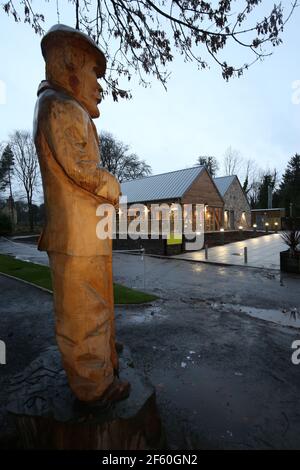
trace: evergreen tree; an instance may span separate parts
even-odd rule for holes
[[[273,172],[268,172],[263,175],[260,182],[258,189],[258,194],[257,198],[256,207],[254,208],[263,209],[268,208],[268,189],[270,185],[272,189],[274,192],[277,180],[277,173],[275,169]]]
[[[197,158],[197,162],[196,165],[198,165],[205,166],[207,170],[213,178],[214,177],[215,177],[217,172],[219,168],[219,165],[217,159],[213,156],[200,156]]]
[[[10,146],[8,144],[4,150],[1,158],[0,165],[0,191],[4,191],[8,186],[9,190],[9,200],[10,218],[10,222],[12,226],[14,222],[13,204],[12,183],[14,160],[14,156]]]
[[[247,194],[249,190],[249,179],[247,174],[246,176],[242,187],[244,192],[246,193],[244,194]]]
[[[8,187],[9,187],[10,196],[12,197],[12,179],[14,163],[14,158],[13,153],[10,146],[8,145],[7,145],[4,150],[0,161],[0,190],[3,191]]]
[[[300,215],[300,154],[295,154],[289,161],[285,172],[282,179],[279,190],[279,199],[282,206],[285,207],[289,214],[290,204],[293,204],[293,215]]]

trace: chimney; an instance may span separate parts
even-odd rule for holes
[[[273,193],[272,187],[270,184],[268,187],[268,209],[272,209],[272,191]]]

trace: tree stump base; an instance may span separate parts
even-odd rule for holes
[[[58,349],[54,346],[47,349],[22,372],[13,378],[11,382],[8,410],[14,417],[22,447],[28,449],[66,449],[125,450],[158,449],[164,446],[164,436],[160,419],[156,404],[155,388],[134,368],[129,352],[126,347],[120,356],[120,378],[129,381],[131,385],[131,392],[128,398],[105,408],[91,404],[82,404],[75,396],[69,387]]]

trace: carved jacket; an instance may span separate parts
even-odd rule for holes
[[[106,189],[112,176],[104,169],[99,167],[100,161],[99,140],[94,123],[85,108],[77,101],[63,90],[54,88],[49,82],[43,81],[39,87],[34,116],[34,139],[39,161],[43,184],[46,214],[46,222],[39,240],[38,249],[42,251],[55,252],[78,256],[111,255],[111,239],[101,240],[96,237],[96,228],[99,218],[96,214],[97,207],[103,202],[109,202],[105,199]],[[99,193],[104,196],[100,198]]]

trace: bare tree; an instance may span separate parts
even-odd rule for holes
[[[251,159],[249,159],[244,161],[243,184],[243,188],[247,196],[252,189],[256,182],[260,179],[259,175],[260,171],[255,160]]]
[[[114,175],[120,182],[134,179],[146,176],[151,174],[151,168],[144,160],[140,160],[137,155],[129,152],[129,146],[116,139],[111,133],[103,132],[99,137],[100,141],[101,165]]]
[[[259,200],[260,187],[261,185],[260,179],[254,181],[251,188],[248,192],[247,195],[249,203],[252,209],[256,208]]]
[[[10,138],[10,144],[15,160],[15,166],[14,168],[16,177],[22,185],[25,192],[28,206],[28,218],[30,230],[33,230],[34,221],[33,218],[33,197],[34,191],[39,187],[39,168],[37,156],[34,143],[31,134],[27,131],[15,131]]]
[[[206,69],[212,60],[218,65],[224,79],[240,75],[254,63],[272,54],[272,49],[282,43],[281,32],[297,6],[297,0],[292,0],[284,7],[281,2],[271,5],[261,0],[246,0],[240,3],[233,0],[212,1],[188,0],[171,0],[167,2],[163,0],[70,0],[74,7],[74,26],[88,33],[101,47],[109,61],[109,67],[106,79],[110,87],[114,100],[120,97],[129,97],[130,93],[119,88],[118,80],[121,75],[130,80],[133,72],[137,73],[142,84],[147,85],[146,75],[154,75],[165,87],[168,78],[167,65],[173,60],[175,51],[179,52],[186,61],[194,62],[199,69]],[[31,0],[4,1],[3,10],[17,22],[22,20],[31,25],[36,33],[43,34],[44,15],[40,12],[35,11]],[[227,46],[227,53],[232,50],[232,44],[237,46],[246,53],[240,64],[235,64],[233,57],[224,58],[224,50]],[[59,22],[59,4],[53,1],[53,8],[57,10],[57,16]],[[42,2],[36,2],[40,10]]]
[[[239,173],[242,167],[243,163],[243,158],[240,152],[230,146],[225,152],[223,162],[224,171],[225,175],[234,175]]]

